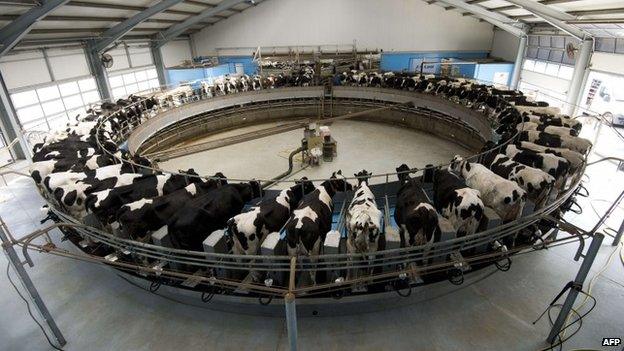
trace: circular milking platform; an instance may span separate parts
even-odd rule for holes
[[[288,179],[297,179],[305,176],[311,179],[319,179],[328,178],[334,170],[342,170],[345,175],[350,176],[364,169],[374,174],[393,173],[398,166],[404,163],[411,167],[422,168],[428,164],[443,164],[449,162],[456,153],[463,156],[471,155],[471,151],[460,145],[427,133],[383,123],[349,120],[340,120],[332,123],[330,127],[332,136],[337,142],[337,155],[331,162],[323,162],[318,166],[303,166],[300,153],[294,159],[293,174]],[[160,163],[161,169],[171,171],[192,168],[200,175],[211,175],[220,171],[228,177],[242,179],[269,179],[284,171],[288,166],[288,157],[291,152],[299,147],[303,136],[303,128],[174,158]],[[276,122],[245,127],[197,138],[181,143],[180,147],[198,144],[234,136],[276,126],[282,122]],[[371,184],[385,183],[385,178],[373,178]],[[288,187],[290,183],[282,183],[274,188]]]

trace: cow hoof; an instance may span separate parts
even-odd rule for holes
[[[410,296],[412,292],[412,288],[408,280],[406,279],[400,279],[402,280],[398,280],[394,281],[392,285],[397,294],[402,297],[408,297]],[[409,289],[405,292],[402,291],[402,289],[406,289],[405,288]]]
[[[273,296],[270,296],[266,297],[259,297],[258,299],[260,304],[264,306],[268,305],[272,302]]]

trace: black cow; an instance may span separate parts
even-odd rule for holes
[[[228,219],[241,212],[245,204],[255,198],[261,196],[262,191],[257,180],[249,183],[228,184],[201,195],[188,202],[175,213],[167,222],[167,230],[173,246],[182,249],[198,251],[202,251],[202,244],[206,237],[215,230],[225,228],[227,223]]]
[[[401,186],[397,194],[397,199],[394,216],[399,229],[402,246],[416,246],[425,244],[431,242],[439,241],[440,235],[437,212],[429,200],[422,187],[420,182],[415,179],[411,179],[408,173],[410,168],[404,164],[396,169]]]
[[[117,212],[116,217],[124,237],[128,237],[134,239],[143,239],[148,233],[159,229],[182,207],[189,201],[228,183],[225,177],[222,173],[216,173],[213,179],[192,183],[184,188],[175,191],[169,194],[149,199],[142,199],[122,206]]]

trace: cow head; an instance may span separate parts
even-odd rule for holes
[[[353,231],[350,235],[352,235],[351,240],[356,250],[356,252],[361,253],[375,252],[379,250],[381,229],[374,223],[373,223],[370,217],[367,213],[364,212],[356,218],[356,222]]]
[[[455,155],[448,167],[448,170],[464,176],[466,172],[470,172],[471,168],[470,163],[458,155]]]
[[[405,183],[410,179],[410,175],[409,175],[411,168],[405,164],[403,164],[396,168],[397,176],[401,184]]]
[[[289,189],[293,192],[294,196],[292,197],[295,199],[300,199],[305,195],[313,191],[314,191],[315,187],[313,183],[314,182],[309,181],[307,177],[304,177],[299,180],[295,181],[295,185]]]
[[[227,178],[222,172],[218,172],[214,174],[212,178],[216,183],[219,186],[226,185],[227,183]]]
[[[360,185],[364,182],[368,184],[368,182],[372,174],[365,170],[363,170],[353,175],[357,178],[358,182],[358,186],[362,186]]]
[[[351,191],[353,188],[351,184],[345,179],[347,178],[343,176],[341,170],[338,171],[331,174],[333,175],[330,178],[330,183],[332,187],[335,191]]]
[[[250,182],[249,183],[251,190],[251,199],[261,197],[264,195],[264,191],[261,186],[260,182],[254,180]]]

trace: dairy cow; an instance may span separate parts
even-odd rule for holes
[[[275,198],[266,200],[248,210],[231,218],[227,222],[227,232],[230,237],[232,245],[232,252],[235,254],[255,255],[267,234],[280,231],[288,220],[292,211],[299,203],[303,197],[311,192],[315,189],[314,185],[304,177],[293,186],[291,188],[282,190]]]
[[[516,182],[521,188],[527,192],[529,198],[540,202],[555,183],[555,178],[540,169],[534,168],[514,161],[504,154],[498,154],[491,152],[483,158],[482,163],[496,174],[506,179]]]
[[[527,195],[525,191],[514,182],[503,178],[497,175],[486,167],[481,164],[469,162],[465,160],[460,156],[455,156],[449,167],[451,170],[456,172],[464,178],[468,186],[479,191],[484,204],[493,209],[500,216],[503,221],[511,221],[519,218],[522,213]]]
[[[209,234],[216,230],[225,228],[228,220],[241,212],[245,204],[255,198],[261,196],[262,192],[260,185],[256,180],[248,183],[227,184],[187,201],[167,222],[167,229],[172,245],[176,248],[198,251],[203,251],[202,243]]]
[[[113,227],[120,227],[120,232],[124,237],[128,237],[134,239],[143,239],[151,232],[157,230],[166,224],[170,217],[172,216],[189,201],[196,197],[209,192],[227,183],[225,176],[221,173],[217,173],[211,179],[192,183],[183,188],[167,194],[153,198],[145,198],[123,205],[116,213],[117,224],[113,224]]]
[[[523,141],[515,145],[522,149],[527,150],[535,151],[536,152],[552,154],[557,156],[562,157],[568,161],[572,169],[578,169],[583,163],[585,159],[583,155],[575,151],[570,150],[566,148],[552,148],[540,145],[535,144],[530,142]]]
[[[332,199],[337,192],[352,190],[352,185],[347,182],[341,171],[332,174],[331,178],[323,182],[312,192],[304,196],[297,208],[293,211],[285,227],[286,233],[286,239],[288,254],[291,256],[303,255],[310,256],[317,256],[320,252],[320,247],[325,238],[326,234],[331,230],[332,216],[334,205]]]
[[[346,212],[347,248],[350,253],[364,253],[375,252],[383,248],[382,223],[382,213],[377,206],[374,195],[368,185],[371,174],[363,169],[360,173],[354,174],[357,178],[359,183],[354,196]]]
[[[519,148],[515,145],[508,145],[503,148],[502,152],[515,161],[534,168],[540,169],[555,178],[558,182],[562,182],[569,173],[570,171],[570,165],[567,160],[554,154],[537,152],[530,150],[524,150]]]
[[[483,217],[484,207],[481,197],[480,192],[467,186],[464,180],[457,175],[444,169],[438,169],[434,171],[433,185],[434,199],[434,204],[437,211],[451,222],[456,231],[458,237],[474,234],[476,232]]]
[[[582,138],[570,136],[561,136],[539,131],[524,131],[519,133],[518,137],[520,141],[528,141],[540,145],[550,147],[567,148],[571,150],[576,151],[582,154],[586,154],[592,146],[591,142]]]
[[[440,232],[438,222],[438,215],[433,205],[424,191],[420,182],[415,179],[411,179],[408,173],[410,169],[407,165],[403,164],[396,169],[401,186],[398,191],[394,215],[396,223],[399,227],[399,232],[402,246],[417,246],[439,241],[440,237]]]

